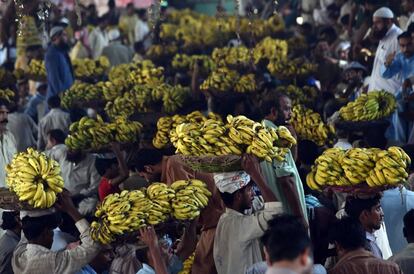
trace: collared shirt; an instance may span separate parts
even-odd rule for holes
[[[8,121],[7,128],[13,135],[15,139],[16,143],[17,152],[21,152],[25,151],[29,147],[34,147],[36,143],[37,132],[38,130],[36,124],[30,116],[24,113],[13,112],[8,115]]]
[[[389,261],[394,262],[399,265],[403,273],[407,274],[412,273],[413,273],[414,269],[414,243],[409,243],[405,249],[404,249],[399,253],[393,256],[389,259]]]
[[[402,84],[401,78],[397,75],[389,79],[382,78],[381,67],[385,62],[388,55],[394,52],[399,52],[399,47],[397,37],[403,31],[394,24],[388,31],[383,39],[380,40],[375,56],[372,73],[371,76],[368,91],[379,90],[385,90],[390,93],[395,95],[400,88]]]
[[[275,195],[278,201],[280,201],[283,205],[284,212],[289,214],[293,213],[288,201],[280,184],[278,184],[278,178],[288,176],[292,176],[294,177],[296,189],[298,194],[299,200],[304,218],[307,220],[307,212],[304,191],[302,182],[294,160],[291,151],[289,150],[285,157],[285,161],[281,162],[275,160],[271,163],[264,161],[260,163],[261,170],[264,177],[269,187]],[[270,128],[278,128],[275,124],[268,120],[263,120],[265,125]]]
[[[46,97],[38,92],[36,92],[36,94],[29,99],[26,110],[24,112],[30,116],[36,123],[38,118],[37,106],[46,100]]]
[[[383,259],[383,255],[381,250],[376,242],[376,237],[372,234],[368,232],[366,232],[367,249],[376,257],[380,259]]]
[[[81,219],[75,224],[80,233],[81,244],[75,248],[70,250],[52,251],[42,246],[34,244],[26,243],[19,244],[14,253],[12,261],[13,269],[15,273],[23,274],[46,273],[72,274],[79,270],[93,260],[100,250],[100,245],[94,242],[90,236],[89,231],[89,224],[85,219]]]
[[[1,136],[0,137],[0,169],[0,187],[5,187],[6,185],[5,180],[6,176],[6,172],[5,169],[6,165],[10,163],[14,156],[17,152],[15,139],[13,135],[10,131],[6,130],[6,132]]]
[[[394,263],[382,260],[377,258],[370,252],[362,249],[360,249],[353,251],[349,252],[339,259],[336,265],[328,271],[328,274],[391,274],[401,274],[399,267]]]
[[[150,266],[144,263],[142,267],[137,273],[138,274],[156,274],[153,268]]]
[[[221,216],[216,229],[213,252],[217,273],[222,274],[245,273],[248,268],[252,265],[263,260],[259,239],[267,228],[267,222],[276,214],[283,212],[282,204],[278,202],[265,203],[264,209],[252,215],[245,215],[227,207],[225,213]]]
[[[15,248],[19,242],[20,238],[16,233],[11,230],[7,230],[4,235],[0,238],[0,273],[5,274],[13,274],[13,271],[11,263],[13,252]]]
[[[402,80],[403,80],[407,79],[413,75],[414,75],[414,56],[410,57],[411,58],[406,58],[403,53],[399,52],[394,58],[394,59],[390,65],[386,67],[385,64],[382,64],[381,69],[381,73],[383,78],[389,79],[393,77],[398,74],[400,74]]]
[[[50,150],[46,152],[48,156],[59,162],[61,169],[61,173],[65,183],[65,188],[69,190],[73,195],[81,194],[87,197],[97,196],[99,184],[101,177],[98,173],[95,167],[95,157],[90,154],[86,154],[83,160],[78,163],[69,162],[67,159],[67,148],[65,144],[57,145]]]
[[[402,250],[407,246],[407,242],[402,233],[404,225],[403,220],[404,215],[411,209],[414,208],[414,192],[410,191],[403,187],[402,189],[396,188],[385,191],[383,196],[381,200],[381,206],[383,210],[384,214],[384,222],[387,227],[387,233],[390,245],[393,253],[396,254]]]
[[[70,114],[64,111],[59,108],[55,108],[50,110],[50,112],[39,121],[39,126],[37,146],[38,150],[44,150],[46,146],[47,142],[47,134],[50,130],[55,129],[60,129],[66,134],[68,133],[70,124],[71,124]]]

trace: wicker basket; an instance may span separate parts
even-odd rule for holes
[[[180,155],[182,160],[185,164],[193,169],[193,170],[203,172],[212,173],[229,172],[238,171],[242,169],[241,164],[241,156],[234,155],[212,156],[192,156]]]
[[[19,200],[15,193],[11,192],[6,188],[0,188],[0,208],[7,210],[19,211],[22,210],[35,210],[31,206],[24,202],[19,201]]]
[[[371,187],[366,184],[366,183],[356,185],[352,186],[328,186],[324,189],[328,190],[332,190],[334,192],[344,193],[348,193],[351,195],[374,195],[389,189],[391,189],[404,186],[402,184],[396,185],[386,185],[379,187]]]

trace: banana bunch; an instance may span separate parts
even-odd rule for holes
[[[165,221],[168,220],[173,210],[171,203],[175,197],[175,193],[174,189],[169,187],[163,183],[153,183],[146,189],[147,196],[152,202],[152,207],[149,213],[147,220],[150,225],[156,225]]]
[[[183,269],[177,274],[191,274],[191,272],[192,266],[194,261],[195,253],[194,253],[186,259],[183,263]]]
[[[162,44],[164,45],[156,44],[152,45],[148,48],[146,52],[146,56],[150,59],[156,61],[165,58],[169,58],[173,56],[177,53],[178,49],[178,47],[173,43],[169,43],[167,44]]]
[[[45,79],[46,79],[47,75],[45,64],[43,60],[32,59],[28,65],[28,67],[26,73],[30,75]]]
[[[98,84],[101,83],[102,92],[103,96],[106,101],[112,101],[119,97],[123,95],[123,89],[122,85],[119,86],[110,81],[107,81],[103,82],[98,82]]]
[[[399,147],[391,146],[387,150],[377,153],[375,167],[370,171],[368,176],[366,179],[367,184],[371,187],[381,186],[388,185],[397,185],[406,182],[409,174],[407,172],[411,164],[411,160],[404,150]]]
[[[106,74],[110,66],[110,63],[107,57],[102,56],[95,60],[87,58],[81,59],[76,59],[72,61],[73,68],[74,70],[75,78],[79,79],[100,77]]]
[[[212,53],[212,59],[218,67],[230,67],[234,66],[239,67],[245,67],[249,65],[251,59],[250,56],[250,50],[242,45],[238,47],[233,47],[215,48]]]
[[[251,73],[249,74],[242,75],[236,83],[234,87],[234,91],[242,93],[253,92],[257,90],[257,87],[254,74]]]
[[[180,54],[176,54],[173,59],[171,64],[174,69],[184,70],[188,70],[192,71],[196,63],[199,64],[200,69],[204,71],[209,72],[215,69],[216,65],[210,56],[206,55],[194,55]]]
[[[187,87],[183,87],[180,85],[176,85],[174,86],[168,86],[168,87],[164,93],[162,99],[163,106],[163,110],[168,113],[173,113],[184,106],[185,102],[189,96],[191,90]]]
[[[99,220],[92,222],[90,230],[92,239],[103,244],[109,244],[115,240],[116,236],[135,231],[145,226],[146,226],[149,213],[153,206],[152,202],[146,196],[142,191],[138,190],[129,191],[125,190],[120,193],[110,194],[98,205],[94,215]]]
[[[354,148],[346,151],[338,148],[327,149],[316,161],[310,172],[306,177],[306,181],[309,187],[314,190],[321,190],[322,187],[329,186],[356,186],[366,182],[368,186],[372,187],[385,186],[393,186],[404,182],[408,179],[408,175],[407,171],[411,161],[408,155],[399,147],[391,147],[386,150],[375,148],[364,149],[360,148]]]
[[[175,38],[175,33],[177,30],[177,25],[169,23],[165,23],[160,26],[160,33],[159,35],[160,37],[163,41],[172,40]]]
[[[173,217],[178,220],[191,220],[199,216],[201,209],[207,206],[209,198],[212,194],[208,189],[205,183],[199,180],[195,179],[191,179],[189,180],[180,180],[173,183],[171,187],[175,192],[175,198],[172,199]]]
[[[257,44],[253,50],[253,59],[255,64],[257,64],[261,61],[264,60],[284,60],[287,58],[288,50],[288,45],[286,41],[285,40],[273,39],[270,37],[266,37],[261,41]]]
[[[86,117],[82,117],[79,121],[72,123],[69,129],[70,133],[64,142],[71,150],[87,149],[99,149],[109,144],[114,141],[122,143],[132,143],[136,141],[141,130],[142,126],[139,122],[126,120],[126,118],[121,116],[117,117],[113,123],[105,123],[99,114],[96,120]]]
[[[307,108],[302,105],[294,105],[292,112],[291,122],[299,138],[303,140],[310,140],[316,143],[317,145],[322,146],[334,139],[332,138],[335,134],[335,127],[326,125],[322,120],[319,114]]]
[[[95,100],[103,100],[103,90],[106,85],[105,82],[99,82],[96,84],[91,84],[78,81],[74,81],[76,82],[67,90],[63,93],[61,98],[62,108],[69,109],[76,104],[80,104],[81,106],[86,103]]]
[[[14,100],[15,94],[13,90],[6,88],[8,89],[0,89],[0,98],[5,100],[9,102],[12,102]]]
[[[340,116],[343,120],[348,121],[370,121],[384,118],[390,115],[395,111],[396,107],[396,102],[395,97],[391,94],[385,91],[373,91],[366,94],[363,94],[354,101],[349,103],[345,106],[340,109]]]
[[[244,153],[251,153],[262,159],[269,161],[275,159],[282,161],[292,145],[296,144],[296,140],[292,136],[287,128],[283,127],[279,127],[278,129],[268,128],[261,124],[253,121],[244,116],[238,116],[234,117],[230,115],[227,118],[227,125],[221,121],[213,119],[208,119],[201,123],[182,123],[170,132],[170,139],[176,149],[177,154],[200,156],[204,155],[208,156],[221,155],[240,155]]]
[[[203,90],[213,90],[221,92],[231,91],[238,80],[239,80],[240,76],[238,72],[225,67],[221,67],[211,72],[207,79],[201,84],[200,89]]]
[[[313,104],[316,99],[318,95],[318,91],[316,88],[307,86],[301,87],[299,87],[295,85],[289,85],[287,86],[280,86],[276,88],[277,93],[278,92],[282,92],[288,95],[292,100],[295,105],[302,104],[306,105]]]
[[[279,60],[274,58],[270,59],[267,68],[271,74],[275,76],[279,79],[291,79],[297,77],[302,77],[312,73],[317,70],[317,64],[310,63],[303,60],[299,58],[293,59],[283,59]]]
[[[57,199],[57,194],[62,192],[64,184],[59,164],[54,160],[39,152],[29,147],[26,152],[22,152],[15,155],[10,164],[6,166],[6,183],[10,190],[16,194],[20,201],[27,202],[31,207],[44,209],[52,207]]]

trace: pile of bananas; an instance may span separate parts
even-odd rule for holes
[[[127,233],[136,231],[143,227],[147,224],[146,220],[149,216],[149,212],[152,208],[152,204],[151,202],[142,191],[138,190],[129,191],[125,190],[119,194],[117,193],[106,196],[102,203],[98,205],[95,214],[97,221],[92,222],[90,230],[92,239],[103,244],[109,244],[115,240],[117,235],[122,235]]]
[[[307,108],[302,105],[295,105],[292,110],[291,124],[292,124],[299,138],[303,140],[310,140],[316,143],[317,145],[322,146],[332,141],[335,134],[335,129],[333,126],[329,126],[323,122],[319,114]]]
[[[161,149],[168,145],[170,141],[170,131],[175,129],[179,124],[186,123],[202,123],[208,119],[213,119],[221,121],[221,117],[216,114],[211,112],[205,117],[200,111],[195,111],[191,113],[186,115],[181,115],[175,114],[177,115],[161,117],[157,122],[157,132],[153,139],[152,143],[155,148]]]
[[[343,120],[348,121],[370,121],[385,118],[390,115],[395,111],[396,107],[396,102],[395,97],[391,94],[385,91],[373,91],[366,94],[363,94],[354,101],[349,103],[345,106],[340,109],[340,116]]]
[[[253,55],[254,63],[257,64],[261,61],[264,60],[284,60],[287,58],[288,50],[288,45],[286,41],[285,40],[273,39],[270,37],[266,37],[261,41],[257,44],[253,50]]]
[[[178,48],[174,43],[164,44],[166,45],[157,44],[151,45],[146,52],[146,58],[147,56],[150,60],[157,61],[161,61],[162,59],[169,58],[173,56],[177,53],[178,49]]]
[[[251,61],[251,57],[250,50],[242,45],[238,47],[233,47],[215,48],[212,53],[212,58],[215,64],[220,67],[247,67]]]
[[[121,143],[132,143],[136,141],[141,130],[142,126],[139,122],[127,120],[125,117],[119,116],[111,123],[105,123],[99,114],[96,120],[86,117],[82,117],[80,121],[72,123],[70,127],[70,133],[64,142],[71,150],[87,149],[92,149],[94,150],[99,149],[108,145],[113,141]]]
[[[110,66],[110,63],[107,57],[102,56],[95,60],[86,58],[84,59],[76,59],[72,61],[73,68],[74,70],[75,78],[79,79],[90,78],[97,78],[101,77],[106,74]]]
[[[236,71],[230,69],[226,67],[221,67],[211,72],[207,79],[201,84],[200,89],[202,90],[206,90],[222,92],[229,92],[233,91],[243,93],[252,92],[256,91],[257,87],[255,79],[255,75],[251,73],[249,74],[241,75]]]
[[[46,79],[47,75],[45,64],[43,60],[32,59],[28,65],[28,67],[26,73],[30,75],[30,77],[34,77],[38,79]]]
[[[255,155],[261,159],[271,162],[273,158],[282,161],[292,145],[296,144],[296,141],[287,128],[282,126],[276,129],[266,127],[260,123],[255,122],[243,116],[238,116],[234,117],[230,115],[227,118],[227,124],[217,120],[209,119],[201,123],[184,123],[177,126],[174,131],[170,132],[171,141],[176,149],[176,153],[187,155],[200,156],[204,155],[208,156],[223,155],[239,155],[246,153]]]
[[[20,201],[27,202],[31,207],[44,209],[52,207],[57,199],[57,194],[62,192],[64,186],[64,182],[61,176],[61,172],[59,164],[54,160],[39,152],[29,147],[26,152],[22,152],[15,155],[10,164],[6,166],[7,177],[6,178],[6,183],[10,190],[17,195]]]
[[[306,180],[309,187],[314,190],[321,190],[322,187],[331,186],[357,186],[365,182],[371,187],[386,186],[393,186],[404,182],[408,179],[408,175],[407,171],[411,161],[408,155],[400,147],[391,147],[386,150],[381,150],[377,148],[361,149],[363,148],[354,148],[346,151],[338,148],[327,149],[316,161],[311,171],[307,176]]]
[[[317,68],[317,64],[307,62],[300,58],[294,59],[280,59],[282,60],[273,59],[269,60],[267,68],[271,74],[275,76],[279,79],[292,79],[298,77],[302,77],[307,76],[312,73],[316,72]]]
[[[253,92],[257,90],[257,86],[255,78],[255,75],[251,73],[243,75],[242,75],[235,84],[234,89],[236,92],[243,93]]]
[[[173,183],[171,187],[175,192],[175,198],[172,199],[172,205],[173,211],[172,215],[175,219],[180,220],[192,220],[199,216],[201,209],[207,206],[209,198],[212,194],[207,188],[206,184],[200,180],[194,179],[188,180],[180,180]]]
[[[9,102],[12,102],[15,96],[14,90],[13,92],[12,90],[7,88],[8,89],[0,89],[0,98],[5,100]]]
[[[183,263],[183,269],[177,274],[191,274],[191,272],[192,266],[194,261],[195,253],[194,253],[186,259]]]
[[[174,189],[167,186],[166,184],[157,182],[158,183],[153,183],[148,187],[146,191],[147,193],[147,197],[151,200],[152,204],[152,208],[149,212],[148,211],[149,215],[147,219],[149,225],[156,225],[165,221],[168,220],[173,210],[171,202],[175,197],[175,193]]]
[[[280,86],[275,89],[277,90],[275,91],[284,93],[288,95],[295,105],[300,104],[309,105],[313,104],[316,99],[318,95],[318,91],[316,88],[307,86],[301,87],[299,87],[295,85],[289,85],[287,86]]]
[[[97,100],[103,100],[103,91],[106,86],[106,82],[99,82],[95,84],[91,84],[78,81],[74,81],[76,82],[67,90],[63,93],[61,99],[61,103],[63,108],[68,109],[76,105],[82,106],[86,103]]]
[[[206,55],[194,55],[180,54],[176,54],[173,59],[171,64],[174,69],[179,70],[188,70],[192,71],[196,62],[199,66],[200,70],[207,72],[209,72],[215,69],[216,65],[213,61],[210,56]]]

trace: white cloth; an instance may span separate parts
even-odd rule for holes
[[[246,172],[242,171],[235,171],[237,172],[215,173],[214,176],[214,181],[217,187],[221,193],[229,193],[231,194],[244,187],[250,182],[250,177]]]
[[[216,269],[218,274],[245,273],[250,266],[263,260],[259,239],[267,228],[267,222],[276,214],[284,212],[280,202],[272,202],[270,203],[265,203],[264,210],[251,215],[246,215],[231,209],[227,208],[220,218],[216,230],[215,235],[213,252]]]
[[[382,78],[381,69],[382,65],[384,64],[388,55],[394,52],[399,52],[399,47],[398,43],[397,36],[402,33],[402,30],[393,24],[383,39],[379,41],[378,47],[376,51],[372,72],[368,89],[368,91],[379,90],[384,90],[394,95],[396,95],[402,84],[401,78],[399,74],[389,79]]]
[[[89,43],[91,50],[92,56],[95,60],[96,59],[100,57],[104,48],[109,44],[109,40],[106,31],[102,31],[99,27],[95,27],[89,36]]]
[[[143,42],[144,39],[150,31],[147,23],[139,19],[138,20],[135,27],[135,42]]]
[[[407,31],[410,24],[414,22],[414,12],[412,13],[411,13],[410,17],[409,17],[407,22],[406,23],[404,30]]]
[[[143,267],[136,273],[139,274],[156,274],[153,268],[146,264],[143,264]]]
[[[70,114],[65,112],[58,108],[49,110],[51,111],[39,121],[39,126],[37,146],[38,150],[44,151],[47,143],[47,133],[51,130],[56,129],[60,129],[66,134],[68,133],[70,124],[71,124]]]
[[[351,149],[352,147],[352,146],[347,139],[343,138],[340,138],[334,146],[334,148],[341,148],[345,150]]]
[[[14,112],[8,115],[8,121],[7,128],[13,135],[15,139],[16,143],[17,152],[21,152],[25,151],[29,147],[36,147],[36,140],[38,132],[38,129],[36,124],[30,116],[24,113]]]
[[[374,236],[376,237],[376,242],[382,253],[382,256],[384,260],[388,259],[389,258],[393,255],[388,239],[386,226],[383,222],[380,229],[374,232]]]
[[[13,135],[10,131],[7,130],[1,137],[0,135],[0,150],[1,148],[0,155],[0,187],[5,187],[6,185],[5,181],[6,175],[6,173],[5,168],[7,164],[9,164],[13,157],[17,152],[15,139]]]
[[[80,270],[84,266],[86,265],[99,253],[100,245],[94,242],[90,236],[89,231],[89,223],[84,219],[80,219],[75,225],[81,234],[80,236],[81,244],[75,248],[70,250],[52,251],[44,247],[39,245],[21,242],[15,250],[12,260],[13,269],[15,273],[23,274],[46,273],[50,273],[71,274]]]
[[[54,235],[53,236],[53,243],[51,249],[53,251],[58,251],[66,249],[66,248],[70,242],[71,243],[77,241],[77,239],[70,234],[62,231],[58,228],[57,228],[53,230]]]
[[[393,19],[394,17],[394,15],[392,11],[387,7],[381,7],[374,12],[373,17],[385,18],[389,19]]]
[[[414,269],[414,243],[409,243],[406,248],[399,253],[391,257],[389,260],[399,265],[403,273],[408,274],[413,273]]]

